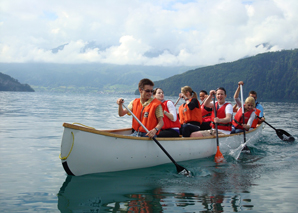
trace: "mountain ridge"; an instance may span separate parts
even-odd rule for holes
[[[292,50],[285,50],[274,52],[265,53],[231,62],[225,63],[199,68],[185,72],[185,73],[176,75],[166,79],[154,82],[156,87],[162,87],[166,95],[178,95],[182,86],[188,85],[195,91],[205,90],[208,92],[219,87],[224,87],[227,91],[228,97],[233,97],[238,81],[244,81],[244,94],[246,95],[251,90],[255,90],[262,99],[271,100],[298,100],[298,49]]]
[[[19,83],[19,81],[15,79],[8,75],[4,74],[0,72],[0,91],[16,91],[21,92],[19,91],[28,92],[34,92],[34,90],[27,84],[23,84]]]

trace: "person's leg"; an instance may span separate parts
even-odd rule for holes
[[[200,126],[200,130],[207,130],[211,129],[210,123],[212,122],[203,122]]]
[[[167,129],[160,131],[160,133],[156,136],[159,137],[179,137],[179,133],[173,129]]]
[[[234,134],[236,129],[235,128],[234,124],[233,126],[232,124],[232,129],[230,134]]]
[[[149,137],[145,135],[148,133],[140,132],[135,131],[135,132],[130,135],[130,136],[139,137]]]
[[[184,128],[183,127],[183,131],[182,133],[183,137],[190,137],[191,133],[194,132],[199,131],[200,129],[200,127],[195,125],[190,124],[186,124]]]
[[[205,137],[212,136],[212,132],[209,132],[212,130],[205,130],[203,131],[196,131],[191,133],[190,137]]]
[[[243,129],[235,129],[235,133],[238,133],[243,132]]]

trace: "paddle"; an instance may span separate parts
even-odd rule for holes
[[[182,174],[187,176],[191,176],[191,172],[186,169],[183,167],[177,164],[176,162],[164,148],[157,140],[154,136],[153,138],[152,138],[155,142],[163,151],[169,158],[174,164],[176,166],[177,172],[178,174]],[[148,133],[149,131],[141,122],[132,112],[131,110],[127,108],[124,104],[122,104],[129,112],[134,118],[146,131]]]
[[[241,100],[242,116],[243,124],[245,124],[244,108],[243,99],[243,89],[241,84],[240,84]],[[243,126],[244,145],[246,142],[246,130]],[[246,152],[250,152],[249,148],[248,148],[245,144],[242,150],[242,151]]]
[[[224,160],[224,158],[221,152],[220,153],[219,145],[218,132],[217,123],[215,123],[216,133],[217,150],[217,151],[215,155],[215,162],[218,163],[225,161]],[[213,95],[214,111],[215,117],[217,117],[217,112],[215,102],[215,95]]]
[[[181,98],[182,97],[178,97],[178,98],[175,104],[173,105],[176,106],[177,105]]]
[[[280,129],[276,129],[267,122],[266,121],[262,121],[264,122],[276,131],[277,136],[282,140],[284,141],[291,142],[295,141],[295,138],[290,134],[284,130]],[[260,119],[261,119],[258,115],[257,117]]]

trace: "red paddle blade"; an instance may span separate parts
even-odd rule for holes
[[[221,152],[220,151],[219,146],[217,146],[217,151],[215,155],[215,162],[218,163],[225,161],[224,160],[224,158]]]

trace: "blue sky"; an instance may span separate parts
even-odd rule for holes
[[[194,66],[209,65],[237,60],[237,59],[270,51],[276,51],[286,49],[294,49],[298,47],[298,0],[258,0],[252,1],[230,0],[163,0],[159,1],[147,0],[88,0],[84,1],[72,0],[47,0],[43,1],[35,0],[0,0],[0,63],[24,63],[28,62],[51,63],[101,63],[172,66]],[[63,48],[55,49],[62,46]]]

